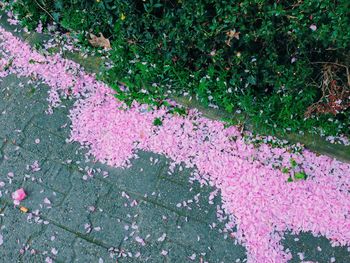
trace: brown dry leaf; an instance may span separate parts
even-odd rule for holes
[[[240,33],[241,32],[236,32],[235,28],[234,30],[231,30],[226,33],[227,36],[232,39],[232,38],[236,38],[238,41]]]
[[[236,30],[234,29],[229,31],[226,34],[228,38],[227,39],[225,42],[228,46],[231,46],[231,40],[234,38],[236,38],[238,41],[240,37],[239,38],[240,32],[236,32]]]
[[[91,33],[90,34],[90,39],[88,40],[90,44],[94,47],[102,47],[106,49],[111,49],[110,41],[104,37],[102,33],[101,32],[99,37]]]
[[[231,39],[226,39],[228,40],[225,40],[226,45],[230,46],[231,48]]]

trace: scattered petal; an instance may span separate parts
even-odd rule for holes
[[[16,201],[21,201],[25,199],[26,198],[26,194],[23,188],[21,188],[12,193],[12,199]]]

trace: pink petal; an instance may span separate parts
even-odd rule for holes
[[[12,196],[13,200],[17,201],[21,201],[25,199],[26,198],[26,194],[23,188],[21,188],[12,193]]]

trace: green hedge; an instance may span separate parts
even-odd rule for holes
[[[105,75],[105,79],[111,84],[118,80],[128,84],[130,91],[119,96],[123,99],[130,100],[135,98],[146,102],[152,99],[161,99],[167,92],[188,93],[197,97],[204,105],[216,105],[231,113],[241,109],[258,126],[271,131],[275,129],[308,130],[321,127],[327,135],[341,132],[349,134],[350,114],[349,84],[346,69],[350,60],[350,4],[348,0],[331,1],[313,0],[289,1],[245,0],[237,1],[215,0],[116,0],[82,1],[74,0],[46,1],[19,0],[13,6],[25,24],[34,28],[39,20],[46,24],[56,20],[64,30],[78,32],[85,43],[87,32],[102,33],[112,41],[113,49],[110,56],[115,64]],[[148,91],[145,95],[143,88]],[[37,3],[41,3],[41,9]]]

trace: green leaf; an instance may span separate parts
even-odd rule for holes
[[[256,79],[255,76],[251,76],[253,75],[249,76],[247,80],[249,81],[247,82],[253,85],[257,84],[256,83]]]
[[[54,1],[54,5],[55,9],[60,10],[60,12],[63,8],[63,4],[62,0],[58,0],[60,1]]]
[[[294,174],[295,179],[300,180],[304,180],[308,177],[307,176],[304,172],[298,172]]]
[[[297,166],[297,162],[292,158],[291,157],[290,162],[292,167],[295,168]]]
[[[155,126],[162,126],[163,123],[161,119],[160,118],[156,118],[153,123]]]
[[[289,172],[289,168],[285,167],[282,168],[282,173],[288,173]]]

